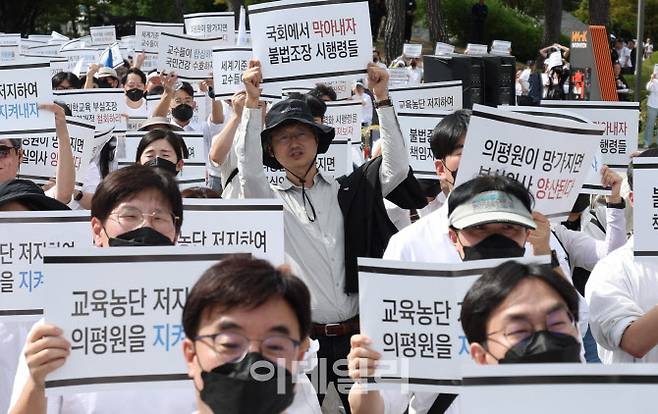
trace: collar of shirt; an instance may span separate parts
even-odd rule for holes
[[[301,186],[298,186],[289,180],[286,173],[284,181],[279,185],[274,185],[274,188],[281,191],[287,191],[293,189],[293,188],[301,190]],[[321,180],[328,184],[330,184],[329,178],[322,175],[321,171],[318,171],[313,180],[314,185],[318,183],[320,179]],[[304,188],[309,189],[309,186]]]
[[[171,124],[175,125],[181,128],[185,131],[197,131],[198,129],[193,126],[191,122],[184,126],[177,123],[174,117],[171,120]]]

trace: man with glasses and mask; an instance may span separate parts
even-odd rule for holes
[[[462,301],[460,318],[463,330],[469,343],[469,353],[476,363],[482,365],[518,363],[581,363],[581,345],[577,326],[579,307],[579,299],[575,288],[563,277],[546,265],[526,265],[513,261],[509,261],[485,272],[471,287]],[[350,392],[350,401],[354,414],[403,414],[408,407],[410,413],[439,413],[456,414],[460,412],[458,399],[453,396],[446,399],[446,394],[426,393],[411,394],[393,390],[364,392],[360,385],[355,385]],[[371,340],[363,335],[354,335],[352,339],[352,347],[349,357],[350,374],[354,380],[374,376],[374,368],[381,355],[370,347]]]
[[[198,414],[233,414],[238,413],[261,414],[320,414],[320,408],[312,386],[298,366],[309,346],[309,335],[311,327],[311,313],[310,294],[306,286],[300,279],[281,268],[275,268],[266,261],[235,256],[213,266],[204,273],[189,293],[183,312],[182,321],[186,337],[183,343],[183,350],[189,374],[197,391]]]

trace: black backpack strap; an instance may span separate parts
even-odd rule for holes
[[[226,187],[233,179],[238,173],[239,172],[238,168],[235,168],[231,173],[228,178],[226,182],[226,183],[223,184],[223,188],[227,188]]]
[[[452,404],[455,399],[457,398],[458,394],[452,394],[441,393],[437,397],[427,414],[444,414]]]

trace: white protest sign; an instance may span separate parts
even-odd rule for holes
[[[59,53],[60,56],[66,56],[69,60],[70,66],[70,71],[75,71],[77,76],[85,75],[88,69],[91,64],[95,64],[99,63],[101,51],[95,48],[80,48],[74,49],[61,50]]]
[[[649,414],[655,412],[655,396],[658,391],[658,383],[656,379],[658,364],[651,363],[633,364],[541,364],[510,364],[472,365],[464,368],[463,386],[460,390],[458,404],[460,413],[487,413],[526,414],[529,410],[534,414],[579,413],[615,414],[628,412]]]
[[[453,392],[457,391],[454,387],[461,384],[461,368],[474,364],[469,353],[469,345],[459,320],[462,300],[474,282],[487,270],[510,259],[483,260],[459,263],[417,263],[364,258],[359,258],[359,297],[360,331],[371,339],[373,349],[382,355],[374,377],[367,380],[368,386],[374,389],[385,388],[391,384],[408,386],[410,391]],[[549,263],[548,256],[515,259],[522,263]]]
[[[181,323],[182,310],[190,290],[205,270],[239,249],[189,249],[182,247],[123,248],[56,250],[48,251],[44,257],[45,268],[51,281],[47,298],[44,302],[46,321],[62,328],[64,337],[71,343],[71,351],[64,365],[47,376],[45,385],[47,394],[58,394],[121,389],[179,386],[191,387],[186,366],[181,354],[182,341],[185,337]],[[240,252],[249,252],[246,245]]]
[[[4,45],[8,44],[15,45],[20,45],[21,43],[21,34],[19,33],[1,33],[0,36],[0,45]]]
[[[648,260],[658,264],[658,250],[655,245],[658,238],[658,158],[648,157],[635,157],[633,161],[633,216],[634,238],[634,254],[636,259]]]
[[[178,246],[202,246],[222,249],[227,246],[243,247],[250,246],[255,256],[269,261],[275,265],[284,264],[284,230],[283,207],[281,201],[269,199],[226,200],[218,199],[184,199],[183,207],[185,219],[177,242]]]
[[[550,107],[524,106],[499,105],[498,109],[520,113],[528,115],[545,117],[548,119],[552,118],[565,119],[581,123],[592,124],[591,120],[572,112]],[[589,170],[580,192],[588,194],[610,195],[612,190],[608,187],[604,187],[601,182],[601,169],[603,165],[601,154],[597,152],[593,157],[590,165]]]
[[[137,21],[135,25],[135,52],[145,52],[145,61],[141,68],[146,72],[157,68],[158,62],[159,39],[161,33],[169,33],[182,35],[184,32],[184,25],[181,23],[164,23]]]
[[[415,44],[405,43],[403,46],[403,55],[408,58],[418,58],[422,56],[422,44]]]
[[[435,46],[435,55],[440,55],[453,54],[455,49],[456,48],[452,45],[441,42],[437,42]]]
[[[100,54],[98,63],[108,67],[117,68],[124,64],[122,53],[118,41],[108,47],[102,50]],[[112,53],[111,62],[110,61],[110,52]]]
[[[190,81],[200,81],[211,77],[212,69],[212,50],[224,44],[221,38],[198,38],[190,36],[167,33],[161,33],[159,38],[158,61],[158,70],[168,72],[175,71],[180,79]]]
[[[4,44],[0,46],[0,63],[9,63],[13,62],[17,60],[20,54],[20,49],[21,49],[20,45],[16,44]]]
[[[541,105],[545,107],[564,109],[584,117],[606,129],[600,141],[598,151],[601,155],[602,162],[612,168],[619,171],[625,171],[630,161],[630,154],[637,150],[638,146],[640,106],[639,102],[575,101],[560,101],[542,100]]]
[[[68,58],[64,57],[45,55],[35,55],[22,53],[20,57],[21,61],[32,63],[42,63],[49,62],[51,76],[53,76],[60,72],[69,71],[70,67],[70,63]]]
[[[235,20],[233,12],[209,12],[207,13],[184,14],[185,33],[190,36],[205,38],[222,38],[225,45],[235,45]]]
[[[55,284],[44,269],[43,262],[44,248],[61,247],[71,248],[91,245],[92,240],[89,211],[30,211],[28,212],[0,212],[0,283],[0,320],[4,318],[36,320],[43,316],[43,300],[49,294],[49,289]]]
[[[533,196],[536,203],[535,209],[550,218],[562,218],[570,212],[586,178],[602,132],[599,126],[561,119],[524,115],[475,104],[469,125],[455,186],[459,185],[479,175],[504,175],[515,179],[524,185]]]
[[[350,101],[337,101],[335,102],[325,102],[327,108],[323,119],[323,123],[333,127],[335,132],[335,139],[341,139],[350,141],[352,143],[361,142],[362,106],[360,102]]]
[[[96,27],[90,27],[91,44],[96,45],[105,45],[114,43],[116,40],[116,30],[115,26],[94,26]]]
[[[32,40],[44,42],[48,42],[48,41],[52,40],[52,35],[46,34],[32,34],[28,35],[28,40]]]
[[[447,112],[432,114],[419,114],[399,112],[397,116],[409,155],[409,165],[413,170],[415,178],[432,179],[437,178],[433,154],[431,150],[430,141],[434,129],[441,120],[451,112]]]
[[[87,35],[79,38],[75,38],[65,42],[61,46],[60,51],[77,49],[80,48],[86,48],[87,46],[91,46],[91,37]]]
[[[49,129],[54,127],[54,113],[47,111],[43,111],[38,108],[39,104],[53,102],[53,96],[49,62],[41,63],[0,64],[0,132],[23,131]]]
[[[420,85],[391,87],[389,91],[396,113],[438,114],[447,111],[454,111],[463,108],[462,81],[449,81],[447,82],[424,83]]]
[[[21,39],[19,47],[20,53],[26,52],[29,48],[37,46],[47,45],[47,42],[34,40],[30,39]]]
[[[60,50],[60,45],[56,44],[44,44],[46,45],[41,45],[30,47],[22,52],[24,53],[34,55],[57,56]]]
[[[490,52],[492,54],[505,56],[509,56],[511,51],[511,45],[512,45],[510,41],[496,40],[494,40],[491,45]]]
[[[331,1],[318,1],[310,2],[298,0],[294,1],[277,1],[248,6],[252,36],[253,56],[261,61],[264,89],[286,87],[285,81],[297,81],[305,79],[331,78],[364,74],[372,56],[372,40],[368,6],[368,2],[335,3]]]
[[[213,87],[216,99],[226,98],[230,98],[234,93],[244,89],[242,81],[242,74],[247,68],[248,63],[251,58],[252,54],[251,48],[245,47],[226,47],[224,48],[217,48],[213,49]]]
[[[389,87],[403,86],[409,84],[409,73],[406,68],[402,67],[400,68],[388,68],[387,70],[389,73]]]
[[[127,131],[136,131],[147,121],[148,117],[132,116],[128,118],[127,123]]]
[[[127,113],[125,95],[123,89],[113,88],[96,88],[92,89],[70,90],[55,91],[54,93],[57,99],[67,104],[75,117],[81,118],[87,121],[92,122],[96,125],[97,130],[102,131],[114,127],[116,132],[123,132],[127,130],[126,111]]]
[[[92,159],[95,159],[107,142],[108,142],[113,138],[114,128],[112,127],[111,129],[104,131],[100,131],[96,130],[94,137],[92,149]]]

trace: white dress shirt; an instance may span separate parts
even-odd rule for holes
[[[654,79],[650,81],[646,84],[646,88],[649,93],[647,104],[649,106],[653,108],[658,108],[658,79]]]

